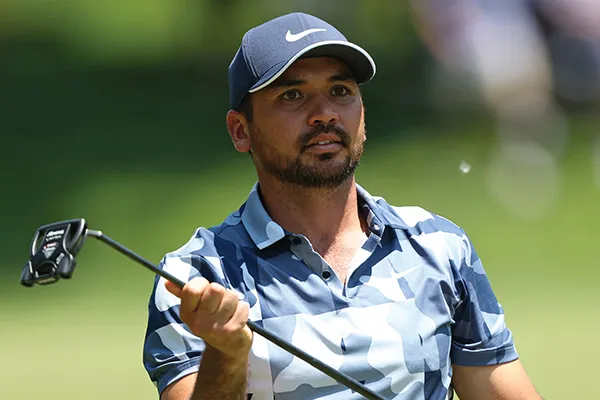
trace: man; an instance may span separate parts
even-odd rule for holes
[[[182,290],[158,278],[150,301],[144,363],[163,400],[196,399],[358,399],[362,397],[249,330],[246,320],[259,321],[265,328],[390,399],[446,399],[452,397],[452,385],[462,399],[539,399],[519,362],[511,334],[479,260],[463,230],[446,220],[417,207],[393,208],[381,198],[375,198],[356,183],[354,175],[365,141],[364,109],[359,86],[375,75],[375,63],[366,51],[349,41],[331,25],[310,15],[295,13],[274,19],[248,31],[229,68],[231,110],[227,113],[227,126],[236,150],[250,153],[259,179],[245,203],[218,227],[198,229],[186,246],[166,256],[160,266],[188,283]]]

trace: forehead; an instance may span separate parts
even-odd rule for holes
[[[317,79],[320,78],[328,79],[334,76],[344,78],[341,80],[356,80],[350,68],[345,62],[333,57],[309,57],[305,58],[301,58],[293,63],[274,83],[274,86],[277,86],[278,81],[286,81],[292,79],[296,79],[309,80],[309,78]]]

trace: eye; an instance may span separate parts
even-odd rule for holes
[[[302,97],[301,93],[297,90],[296,89],[292,89],[285,92],[280,96],[281,99],[289,101],[292,101],[300,99]]]
[[[331,94],[334,96],[346,96],[350,94],[350,90],[346,87],[341,85],[335,85],[331,90]]]

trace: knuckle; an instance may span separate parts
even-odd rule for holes
[[[185,299],[191,297],[196,297],[200,295],[201,291],[197,288],[193,286],[189,285],[186,285],[182,290],[182,303],[185,302]]]
[[[249,304],[245,302],[239,302],[238,307],[239,313],[241,318],[245,321],[248,319],[249,315],[250,307],[249,309]]]
[[[226,294],[227,298],[231,300],[232,302],[237,303],[239,302],[239,299],[236,293],[231,290],[227,290]]]
[[[248,302],[244,301],[239,301],[238,307],[243,310],[249,311],[250,307]]]
[[[208,283],[207,289],[211,295],[221,295],[225,292],[225,288],[221,285],[217,283],[213,282],[209,284]]]
[[[182,293],[189,296],[198,296],[205,290],[206,286],[206,279],[202,278],[194,278],[186,284],[182,290]]]
[[[232,296],[228,293],[224,295],[222,302],[222,307],[228,310],[235,310],[237,306],[238,300],[236,297]]]

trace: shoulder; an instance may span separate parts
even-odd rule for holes
[[[408,235],[416,235],[433,233],[437,232],[460,237],[464,235],[464,231],[456,224],[448,219],[436,213],[414,205],[397,206],[389,203],[384,197],[372,195],[359,185],[357,185],[359,196],[371,210],[375,217],[385,224],[406,231]]]
[[[223,259],[236,259],[241,247],[249,246],[249,240],[241,222],[238,210],[228,216],[223,223],[210,227],[198,227],[191,236],[188,241],[178,248],[165,254],[161,262],[161,268],[183,280],[188,280],[198,273],[202,275],[214,275],[214,279],[223,279],[222,273]]]
[[[382,197],[373,196],[372,199],[378,210],[384,217],[390,225],[393,225],[408,231],[410,235],[415,235],[438,232],[461,237],[464,235],[463,229],[451,220],[431,211],[421,207],[412,205],[402,206],[391,205]]]
[[[381,218],[385,218],[387,224],[394,227],[401,240],[408,240],[413,247],[421,247],[425,250],[434,252],[439,258],[458,261],[465,257],[465,245],[469,240],[466,233],[458,224],[443,216],[419,206],[399,206],[391,205],[383,197],[372,197]]]
[[[209,227],[198,227],[186,243],[179,248],[170,252],[165,255],[165,259],[174,258],[201,257],[219,257],[232,250],[231,247],[235,247],[236,245],[245,246],[248,242],[247,234],[241,223],[241,218],[238,210],[228,216],[221,224]]]
[[[413,235],[437,233],[445,234],[451,236],[455,236],[462,237],[464,233],[463,229],[454,222],[447,218],[418,206],[390,206],[395,214],[401,219],[406,226],[408,231]]]

